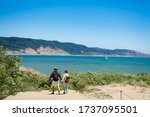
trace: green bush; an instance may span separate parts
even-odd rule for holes
[[[86,73],[70,73],[71,77],[70,87],[76,90],[82,91],[83,90],[87,87],[85,86],[92,85],[105,85],[113,83],[117,83],[133,85],[139,86],[148,87],[150,86],[150,74],[144,73],[134,75],[134,74],[121,73],[107,72],[88,72]]]
[[[6,54],[2,49],[1,47],[0,50],[0,99],[2,99],[11,94],[15,94],[15,93],[17,90],[17,77],[19,72],[20,60],[18,57],[14,56],[10,56],[6,55]]]
[[[4,99],[6,97],[10,95],[12,95],[16,94],[16,92],[24,91],[28,91],[44,89],[48,89],[48,77],[43,75],[40,75],[33,73],[29,71],[22,71],[18,68],[20,68],[20,58],[16,57],[18,56],[13,56],[7,55],[0,47],[0,99]]]

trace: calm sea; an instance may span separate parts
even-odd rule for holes
[[[59,71],[62,72],[67,69],[67,70],[71,71],[80,72],[121,72],[134,73],[138,73],[145,72],[150,73],[150,58],[134,57],[107,57],[107,59],[104,55],[104,57],[100,56],[43,56],[37,55],[39,56],[25,55],[18,56],[22,58],[22,63],[21,65],[25,67],[34,69],[39,71],[42,73],[49,75],[51,71],[52,71],[54,67],[58,67]]]

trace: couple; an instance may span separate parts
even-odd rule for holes
[[[55,67],[53,72],[51,74],[49,78],[49,84],[52,80],[51,88],[52,86],[52,93],[50,94],[54,94],[54,89],[56,85],[58,88],[58,93],[60,96],[60,82],[62,79],[62,78],[59,72],[58,73],[58,69],[59,68]],[[69,93],[68,92],[68,86],[69,80],[70,78],[67,70],[64,71],[63,80],[63,87],[64,91],[63,94]]]

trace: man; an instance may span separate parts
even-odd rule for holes
[[[49,78],[49,82],[50,82],[52,78],[52,93],[50,94],[54,94],[54,87],[57,86],[58,88],[58,93],[60,96],[60,80],[62,80],[60,73],[59,74],[58,69],[59,68],[55,67],[53,72],[51,74]]]

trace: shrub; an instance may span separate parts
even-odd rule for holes
[[[48,78],[47,76],[41,75],[34,73],[31,72],[27,70],[28,71],[23,71],[19,69],[20,67],[20,63],[21,59],[16,56],[12,56],[8,55],[0,48],[0,99],[4,99],[6,97],[10,95],[13,95],[17,93],[15,92],[24,91],[40,90],[42,88],[44,89],[48,89],[48,81],[47,83]]]
[[[70,74],[72,78],[70,84],[73,89],[81,91],[85,89],[83,88],[86,88],[86,86],[91,85],[105,85],[113,83],[119,83],[133,85],[141,86],[146,87],[150,86],[150,74],[143,73],[134,75],[134,74],[121,73],[107,72],[96,72],[98,73],[92,72],[89,72],[85,73],[72,73]]]
[[[15,94],[15,93],[17,90],[17,77],[19,72],[20,60],[18,57],[14,56],[10,56],[6,55],[6,54],[2,49],[1,47],[0,49],[0,87],[1,85],[0,90],[0,99],[2,99],[11,94]]]

